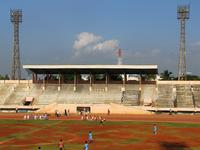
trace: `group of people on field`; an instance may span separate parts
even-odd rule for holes
[[[29,115],[24,115],[23,118],[25,120],[48,120],[49,118],[48,119],[48,114],[46,113],[42,114],[29,114],[31,115],[27,114]]]
[[[89,131],[88,135],[88,139],[85,141],[84,146],[84,150],[89,150],[89,143],[92,143],[93,141],[93,136],[92,131]],[[65,148],[63,139],[60,139],[60,140],[58,144],[59,150],[64,150],[64,148]],[[39,145],[38,150],[41,150],[43,148],[40,146]]]
[[[57,117],[61,117],[62,115],[60,111],[56,110],[55,111],[55,116]],[[70,110],[68,109],[69,110],[65,109],[64,112],[63,116],[64,115],[65,116],[69,116],[70,114]]]
[[[92,115],[91,113],[91,115],[87,114],[82,114],[81,116],[81,120],[95,121],[98,121],[103,122],[107,120],[101,116],[96,115]]]
[[[86,140],[85,141],[84,146],[84,150],[89,150],[89,144],[93,142],[93,135],[92,131],[89,131],[88,135],[88,139]],[[58,144],[59,150],[64,150],[64,146],[65,148],[64,143],[64,142],[61,138]],[[152,131],[154,135],[156,135],[158,131],[158,128],[156,124],[153,124]],[[41,149],[40,145],[38,148],[39,149]]]

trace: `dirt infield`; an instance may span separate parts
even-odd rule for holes
[[[80,116],[74,114],[66,117],[65,116],[57,118],[53,115],[50,116],[49,120],[23,120],[24,114],[16,114],[12,113],[8,114],[0,113],[0,124],[1,128],[0,137],[0,149],[15,150],[36,150],[39,145],[45,150],[53,150],[58,149],[58,143],[59,139],[63,139],[67,150],[76,150],[83,149],[83,145],[88,136],[88,132],[92,131],[94,135],[94,142],[88,145],[90,150],[103,150],[107,149],[120,150],[133,150],[138,148],[140,149],[149,150],[194,149],[200,149],[200,115],[109,115],[111,116],[101,115],[107,120],[104,125],[100,125],[98,121],[84,121],[80,120]],[[158,134],[156,135],[152,134],[152,125],[156,123],[158,127]]]

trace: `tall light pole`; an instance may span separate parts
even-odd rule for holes
[[[185,42],[186,44],[185,39],[185,28],[186,20],[190,19],[189,18],[190,7],[187,5],[180,5],[182,6],[178,6],[177,11],[177,19],[180,20],[180,41],[179,56],[178,73],[178,80],[186,80],[186,49]]]
[[[21,67],[20,58],[19,41],[19,23],[23,22],[22,21],[22,10],[18,9],[12,9],[14,10],[10,10],[10,19],[13,24],[14,29],[13,44],[12,61],[12,70],[11,79],[14,80],[20,80],[21,78]]]

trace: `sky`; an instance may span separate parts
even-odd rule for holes
[[[176,75],[178,68],[179,42],[179,29],[180,25],[176,13],[177,5],[190,4],[190,18],[186,23],[186,55],[187,71],[193,74],[200,75],[199,63],[200,53],[200,1],[198,0],[121,0],[0,0],[0,74],[11,74],[11,66],[13,43],[13,26],[10,20],[10,9],[22,9],[23,13],[23,21],[20,25],[20,50],[21,64],[112,64],[117,64],[117,59],[116,50],[119,48],[123,49],[123,64],[158,64],[159,73],[167,69]],[[26,76],[26,72],[23,70],[23,76]]]

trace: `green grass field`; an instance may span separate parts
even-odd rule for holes
[[[94,142],[88,145],[90,150],[105,150],[109,149],[116,150],[123,150],[125,149],[130,150],[139,148],[142,149],[178,149],[182,150],[186,149],[191,150],[195,150],[200,149],[200,123],[156,123],[158,127],[158,134],[153,136],[152,131],[152,126],[153,122],[118,121],[110,121],[101,126],[98,122],[86,121],[79,121],[49,120],[51,121],[43,120],[0,120],[0,125],[1,129],[0,134],[0,149],[4,150],[36,150],[38,146],[41,146],[43,150],[54,150],[58,149],[58,143],[60,139],[64,140],[66,150],[83,150],[84,145],[84,141],[87,140],[89,130],[93,132]]]

